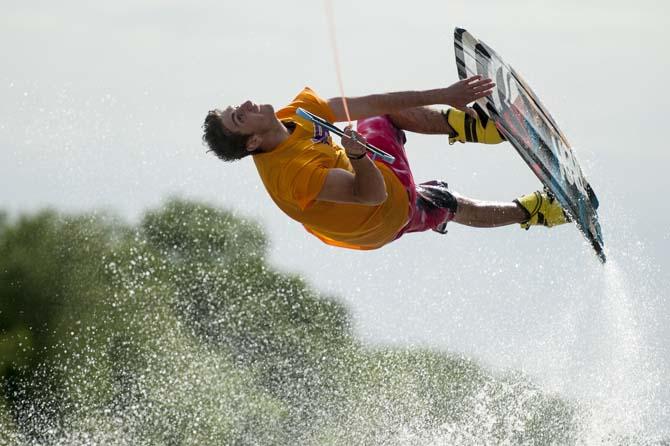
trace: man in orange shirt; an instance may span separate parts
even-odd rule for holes
[[[466,198],[448,190],[446,183],[437,180],[421,184],[415,183],[404,149],[405,136],[403,130],[428,134],[448,134],[451,142],[479,142],[493,144],[503,141],[493,122],[466,108],[467,104],[492,93],[493,82],[476,75],[445,88],[423,91],[409,91],[345,98],[351,118],[358,120],[357,131],[347,128],[341,147],[335,145],[326,130],[296,115],[296,109],[300,107],[330,122],[347,121],[343,98],[322,99],[309,88],[303,89],[289,105],[276,112],[270,104],[258,105],[248,101],[238,106],[210,111],[205,119],[203,140],[218,157],[226,161],[237,160],[252,155],[259,174],[272,199],[288,216],[301,223],[311,233],[327,244],[354,249],[377,249],[407,233],[431,229],[443,233],[449,221],[477,227],[493,227],[519,223],[526,228],[532,225],[554,226],[566,222],[565,214],[556,201],[544,193],[537,192],[509,202],[488,202]],[[366,141],[393,155],[396,160],[391,164],[368,153],[362,144]],[[449,105],[455,108],[440,111],[430,109],[428,105]]]

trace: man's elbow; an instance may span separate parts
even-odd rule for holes
[[[342,122],[350,120],[345,110],[343,101],[341,97],[334,97],[336,98],[331,98],[327,100],[327,104],[330,109],[332,113],[334,118],[334,122]]]

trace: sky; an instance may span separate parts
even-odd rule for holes
[[[666,194],[670,181],[666,171],[670,155],[665,141],[667,92],[670,5],[662,1],[438,1],[398,2],[333,0],[345,95],[444,87],[457,80],[452,38],[454,26],[464,27],[491,46],[530,83],[571,141],[584,172],[600,198],[600,219],[610,262],[603,268],[575,227],[483,230],[450,225],[448,235],[413,234],[375,252],[357,252],[327,247],[282,214],[266,194],[250,159],[228,165],[217,160],[200,144],[202,120],[208,110],[248,100],[282,106],[307,84],[325,98],[339,95],[323,1],[143,1],[90,2],[79,0],[57,2],[4,0],[0,24],[0,50],[5,57],[0,75],[0,208],[14,216],[47,207],[68,211],[111,211],[131,221],[171,196],[197,199],[261,222],[270,238],[272,264],[281,270],[300,273],[316,288],[348,304],[359,336],[374,345],[420,346],[462,353],[496,369],[522,370],[551,391],[580,400],[599,401],[604,419],[626,425],[630,429],[655,429],[670,424],[670,303],[668,299],[670,256],[670,210]],[[488,200],[510,200],[541,187],[511,146],[449,145],[445,136],[409,135],[407,150],[416,180],[444,179],[460,194]]]

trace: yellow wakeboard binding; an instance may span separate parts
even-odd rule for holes
[[[527,220],[521,224],[521,227],[527,230],[530,226],[539,225],[549,227],[560,225],[565,223],[571,221],[568,216],[553,195],[547,191],[537,191],[533,193],[521,197],[513,201],[522,207],[526,212],[528,216]]]
[[[462,143],[471,142],[489,144],[497,144],[505,140],[496,128],[495,124],[477,103],[470,109],[476,112],[471,114],[457,109],[448,109],[441,112],[451,128],[453,129],[454,133],[449,135],[449,143],[453,144],[458,141]]]

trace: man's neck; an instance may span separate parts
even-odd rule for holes
[[[279,121],[279,125],[275,127],[270,131],[267,132],[263,139],[263,142],[260,148],[262,152],[270,152],[276,148],[284,142],[290,135],[293,131],[294,127],[289,128],[285,125]]]

